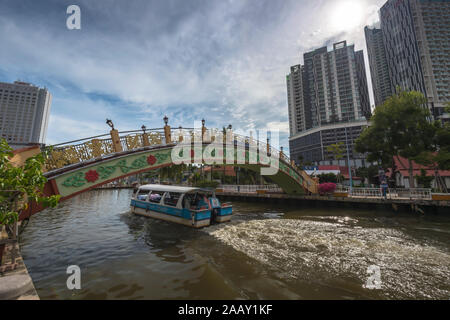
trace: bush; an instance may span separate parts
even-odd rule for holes
[[[319,192],[321,195],[330,194],[334,193],[334,192],[336,189],[336,184],[334,183],[323,183],[319,185]]]
[[[316,176],[319,178],[319,183],[337,183],[337,176],[333,173],[323,173]]]
[[[201,181],[196,182],[194,186],[196,187],[205,188],[211,188],[216,189],[220,182],[214,181],[203,180]]]
[[[43,173],[42,169],[46,159],[47,153],[40,153],[27,159],[21,167],[16,167],[9,161],[13,156],[13,151],[5,139],[0,139],[0,226],[13,224],[18,220],[20,211],[27,208],[29,201],[33,201],[45,207],[55,207],[59,201],[60,195],[46,196],[43,191],[47,180]]]

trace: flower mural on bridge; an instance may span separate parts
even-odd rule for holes
[[[157,160],[155,156],[153,155],[149,155],[147,158],[147,163],[152,166],[157,162]]]
[[[95,170],[90,170],[85,173],[85,180],[92,183],[98,180],[99,176],[98,172]]]

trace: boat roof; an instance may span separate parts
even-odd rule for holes
[[[186,193],[194,191],[200,191],[201,189],[202,188],[191,187],[173,186],[169,185],[151,184],[146,184],[148,185],[143,185],[138,188],[141,190],[156,191],[169,192],[173,192]]]

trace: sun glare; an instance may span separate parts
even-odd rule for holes
[[[330,13],[330,17],[329,24],[330,22],[330,27],[337,31],[347,31],[355,28],[361,25],[363,18],[363,8],[362,4],[355,1],[345,0],[347,1],[338,1],[332,8]]]

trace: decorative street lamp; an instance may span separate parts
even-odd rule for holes
[[[205,119],[203,119],[201,120],[202,124],[202,127],[206,126],[205,125]]]
[[[228,126],[229,131],[230,130],[232,129],[232,125],[230,123]]]
[[[169,125],[168,127],[168,120],[169,120],[167,116],[166,115],[163,119],[163,120],[165,124],[164,128],[165,142],[167,144],[172,143],[171,136],[171,130]]]
[[[144,125],[142,125],[141,130],[142,128],[144,135],[146,132],[146,126]]]
[[[106,124],[111,127],[112,130],[114,130],[114,125],[112,121],[113,120],[107,119],[106,120]]]

